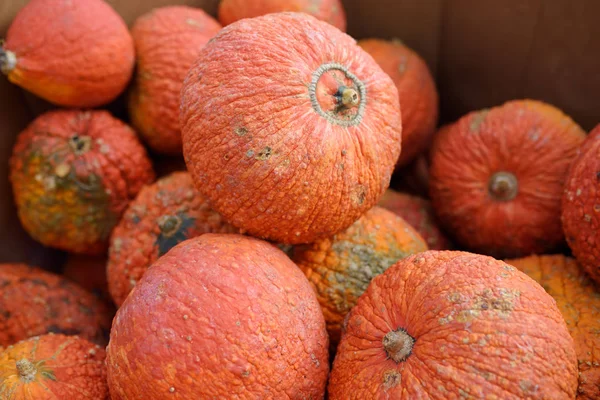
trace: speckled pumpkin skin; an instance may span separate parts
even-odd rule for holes
[[[49,334],[41,336],[37,336],[8,347],[0,355],[0,397],[4,400],[45,400],[70,399],[103,400],[108,399],[108,387],[106,381],[105,352],[102,348],[76,336],[71,336]],[[28,361],[34,369],[30,370],[24,370],[24,360]]]
[[[416,230],[425,240],[429,249],[434,250],[442,250],[451,249],[452,245],[440,230],[437,225],[430,200],[388,189],[381,199],[378,205],[393,212],[401,217]]]
[[[346,31],[346,15],[341,0],[254,0],[250,1],[244,0],[221,0],[218,11],[218,17],[220,22],[225,26],[244,18],[251,18],[260,16],[271,13],[286,12],[303,12],[309,14],[334,26],[342,31]]]
[[[567,242],[574,255],[586,271],[596,282],[600,283],[600,238],[598,234],[600,230],[600,124],[590,134],[579,150],[578,155],[571,165],[567,177],[562,200],[562,224]]]
[[[181,154],[182,150],[181,134],[179,127],[179,112],[180,94],[182,83],[189,69],[198,56],[201,49],[221,28],[220,24],[201,9],[184,6],[170,6],[155,9],[137,19],[132,29],[136,52],[137,68],[135,84],[129,98],[129,109],[133,125],[145,141],[156,153]]]
[[[403,166],[414,160],[417,156],[425,150],[435,130],[438,119],[438,108],[439,102],[438,95],[433,77],[425,61],[414,51],[397,40],[391,41],[376,39],[366,39],[358,42],[361,47],[370,54],[381,67],[392,79],[398,90],[402,112],[402,152],[398,160],[398,165]]]
[[[181,120],[184,156],[197,188],[209,199],[214,208],[232,224],[255,236],[286,244],[309,243],[344,230],[375,204],[387,188],[400,151],[401,119],[397,91],[391,80],[365,51],[359,48],[352,38],[329,25],[308,15],[299,13],[279,13],[239,21],[226,27],[204,48],[198,61],[187,76],[182,92]],[[351,92],[355,95],[345,99],[341,91]],[[228,68],[223,68],[224,59],[229,64]]]
[[[10,161],[10,177],[20,220],[28,233],[42,244],[75,253],[97,255],[107,251],[109,235],[129,202],[139,191],[143,185],[153,181],[154,175],[151,163],[144,148],[131,128],[105,111],[92,111],[60,110],[48,112],[39,116],[18,136]]]
[[[125,89],[133,72],[135,57],[133,41],[124,20],[103,0],[32,0],[19,11],[8,31],[3,49],[13,52],[16,57],[16,65],[11,69],[3,68],[9,80],[40,97],[58,105],[81,108],[96,107],[111,102]]]
[[[108,259],[106,255],[95,256],[91,256],[75,254],[69,254],[62,271],[63,276],[100,298],[106,301],[111,301],[110,295],[108,291],[107,270],[107,263]]]
[[[567,116],[553,106],[531,100],[517,100],[486,110],[470,113],[437,133],[434,145],[430,173],[430,195],[434,209],[446,231],[452,234],[457,243],[476,252],[497,257],[514,257],[550,251],[565,242],[560,219],[561,197],[568,168],[585,136],[585,132]],[[493,194],[492,183],[499,173],[510,174],[515,178],[514,192],[504,200]]]
[[[375,206],[346,230],[330,238],[321,240],[309,245],[300,245],[293,248],[292,259],[305,274],[315,290],[325,318],[330,339],[334,344],[339,341],[343,320],[367,287],[373,277],[380,274],[399,260],[416,253],[422,252],[428,249],[424,240],[417,231],[401,218],[389,211]]]
[[[592,281],[574,259],[560,255],[549,255],[539,256],[535,255],[526,258],[507,260],[506,262],[525,273],[538,282],[555,300],[566,322],[570,333],[574,340],[579,364],[579,385],[577,395],[577,399],[591,400],[600,398],[600,293]]]
[[[36,268],[21,264],[0,264],[0,340],[0,345],[6,346],[30,337],[51,332],[78,335],[86,339],[103,344],[106,340],[112,317],[104,304],[94,296],[77,285],[62,277]]]
[[[206,233],[234,233],[239,231],[225,222],[219,214],[212,210],[206,201],[197,193],[188,172],[176,172],[168,176],[160,179],[152,185],[144,187],[136,198],[131,203],[112,235],[109,251],[108,276],[110,292],[115,303],[120,306],[151,265],[161,256],[168,252],[172,247],[185,240]]]
[[[540,399],[574,399],[577,387],[577,361],[573,341],[554,300],[533,280],[515,268],[490,257],[462,252],[430,251],[405,258],[371,281],[370,286],[349,314],[334,363],[329,384],[329,399],[452,399],[456,398],[495,399],[521,398]],[[404,361],[397,362],[389,358],[382,339],[391,331],[403,328],[414,340],[412,350]]]
[[[328,339],[322,313],[312,288],[303,274],[285,254],[269,243],[245,236],[230,234],[206,234],[181,243],[155,262],[118,311],[114,321],[107,353],[108,381],[112,400],[143,398],[156,400],[167,399],[226,398],[249,399],[264,398],[323,399],[328,371]]]

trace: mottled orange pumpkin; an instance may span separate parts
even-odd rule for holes
[[[414,51],[398,40],[389,41],[378,39],[366,39],[358,42],[361,47],[370,54],[381,67],[392,79],[398,90],[402,112],[402,152],[398,160],[400,166],[405,165],[413,160],[421,153],[425,151],[435,130],[438,119],[438,95],[433,77],[425,61]]]
[[[600,124],[590,134],[581,147],[577,157],[573,162],[569,170],[562,199],[562,224],[567,242],[577,260],[596,282],[600,283],[600,237],[598,233],[600,229]]]
[[[269,243],[241,235],[208,233],[181,243],[155,262],[119,309],[114,320],[107,352],[108,382],[112,400],[139,399],[264,398],[323,399],[328,372],[328,339],[322,313],[312,288],[304,275],[284,253]]]
[[[103,0],[32,0],[19,11],[9,28],[5,42],[0,48],[0,68],[7,76],[10,81],[46,100],[59,105],[71,107],[95,107],[111,102],[125,89],[132,75],[135,58],[133,41],[124,20]]]
[[[21,264],[0,264],[0,345],[6,346],[30,337],[51,332],[72,335],[79,335],[84,338],[99,343],[105,343],[112,317],[103,302],[77,285],[62,277],[36,268]]]
[[[305,274],[313,286],[323,311],[331,341],[335,344],[339,341],[343,320],[373,278],[401,259],[413,254],[427,250],[427,245],[419,233],[400,217],[385,209],[375,206],[347,229],[331,238],[323,239],[309,245],[300,245],[293,248],[292,259]]]
[[[197,187],[209,200],[214,208],[231,223],[255,236],[286,244],[309,243],[344,230],[375,204],[387,188],[400,151],[401,119],[397,90],[390,79],[366,52],[356,45],[354,39],[325,23],[303,13],[278,13],[239,21],[224,28],[204,47],[200,57],[187,76],[182,92],[181,117],[184,157]]]
[[[105,111],[58,110],[48,112],[39,116],[18,136],[10,162],[10,177],[20,220],[28,233],[42,244],[76,253],[101,254],[107,250],[109,235],[129,202],[139,191],[143,185],[151,182],[155,178],[152,166],[145,150],[132,129]]]
[[[374,279],[344,323],[345,328],[333,366],[329,384],[330,399],[494,399],[574,399],[577,387],[577,360],[573,341],[554,300],[533,280],[510,265],[486,256],[462,252],[428,251],[402,260]]]
[[[132,29],[132,35],[135,43],[137,66],[135,84],[129,98],[129,109],[133,126],[137,129],[144,140],[153,150],[160,153],[181,154],[182,150],[181,136],[179,126],[179,102],[182,83],[189,69],[198,56],[201,49],[221,28],[220,24],[201,9],[184,6],[169,6],[155,9],[137,19]]]
[[[246,0],[221,0],[218,11],[218,16],[219,20],[223,25],[227,25],[244,18],[251,18],[264,15],[271,13],[286,12],[303,12],[311,15],[330,24],[343,31],[346,31],[346,16],[341,0],[254,0],[250,1]]]
[[[71,336],[49,334],[30,338],[9,347],[0,353],[0,398],[4,400],[67,400],[73,399],[92,400],[103,400],[108,399],[108,387],[106,382],[105,351],[100,347],[76,336]]]
[[[526,258],[507,260],[507,263],[514,266],[538,282],[555,300],[565,320],[570,333],[574,340],[578,359],[579,371],[579,383],[577,399],[600,399],[600,292],[596,286],[574,259],[560,255],[549,255],[539,256],[535,255]]]
[[[515,100],[490,109],[470,113],[436,134],[430,172],[430,196],[436,213],[447,232],[453,234],[457,243],[476,252],[501,257],[515,257],[549,251],[565,243],[560,220],[561,197],[568,168],[585,136],[585,132],[565,114],[553,106],[534,100]]]
[[[110,295],[108,291],[107,270],[107,255],[95,256],[91,256],[75,254],[69,254],[62,271],[63,276],[100,298],[104,300],[110,300]]]
[[[176,172],[168,176],[160,179],[152,185],[144,187],[130,205],[111,236],[109,252],[108,275],[110,293],[115,303],[120,306],[153,262],[166,253],[175,245],[187,239],[206,233],[230,233],[239,232],[236,228],[224,222],[220,215],[211,209],[209,205],[195,189],[188,172]]]

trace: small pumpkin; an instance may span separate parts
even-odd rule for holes
[[[135,57],[133,41],[126,25],[122,18],[104,0],[31,0],[19,11],[8,30],[5,43],[0,47],[0,70],[5,73],[10,81],[19,86],[52,103],[63,106],[83,108],[96,107],[111,102],[125,89],[133,73]]]
[[[131,128],[105,111],[56,110],[40,115],[18,136],[10,161],[10,177],[19,217],[26,231],[35,239],[45,245],[80,254],[100,255],[107,251],[110,234],[130,200],[138,193],[142,186],[155,180],[151,163],[144,148]]]
[[[0,345],[7,346],[30,337],[47,333],[61,333],[71,335],[78,335],[86,339],[102,344],[106,343],[111,322],[112,316],[103,302],[74,283],[58,275],[33,267],[22,264],[0,264],[0,287],[2,291],[0,298]]]
[[[579,369],[579,384],[577,394],[577,399],[591,400],[600,398],[600,325],[600,292],[595,284],[573,258],[557,255],[546,255],[540,256],[535,255],[524,258],[505,261],[528,275],[541,285],[555,300],[565,320],[570,333],[574,340],[577,354]]]
[[[30,338],[9,347],[0,353],[0,397],[4,400],[46,400],[67,399],[100,400],[108,399],[108,387],[106,382],[105,351],[100,347],[76,336],[67,336],[59,334],[49,334]]]
[[[107,368],[109,388],[112,400],[137,399],[262,398],[323,399],[328,372],[328,340],[323,316],[313,290],[304,275],[284,253],[269,243],[241,235],[208,233],[181,243],[155,262],[119,309],[115,318],[107,351]]]
[[[463,252],[429,251],[403,259],[372,280],[367,290],[350,313],[344,324],[345,329],[334,362],[329,385],[330,400],[417,398],[445,399],[455,398],[496,399],[518,398],[553,399],[574,399],[577,387],[577,360],[573,341],[554,300],[533,280],[510,265],[486,256]]]
[[[354,39],[324,22],[302,13],[277,13],[238,21],[224,28],[204,47],[198,60],[189,73],[182,88],[181,120],[184,158],[197,188],[226,220],[252,235],[285,244],[309,243],[344,230],[375,204],[387,188],[400,151],[401,121],[397,90],[390,79],[365,51],[356,45]]]
[[[142,189],[136,198],[130,204],[127,210],[111,236],[109,252],[109,260],[107,269],[110,292],[115,303],[119,307],[147,270],[158,258],[166,253],[175,245],[187,239],[206,233],[235,233],[237,229],[223,221],[220,215],[211,209],[207,202],[197,193],[188,172],[175,172]]]
[[[69,254],[62,270],[62,275],[71,281],[77,284],[97,297],[110,302],[110,295],[108,291],[107,270],[107,255],[95,256],[91,256],[75,254]]]
[[[474,251],[498,257],[515,257],[549,251],[565,243],[560,218],[562,192],[568,168],[585,137],[585,132],[569,117],[553,106],[535,100],[515,100],[493,108],[470,113],[438,132],[434,142],[430,175],[430,194],[435,212],[446,231],[452,233],[457,243]]]

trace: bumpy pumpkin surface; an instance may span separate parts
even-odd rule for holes
[[[436,136],[430,171],[430,196],[436,213],[447,232],[452,233],[458,243],[474,251],[499,257],[514,257],[549,251],[565,242],[560,219],[561,197],[568,168],[585,136],[585,132],[567,116],[553,106],[532,100],[517,100],[486,110],[469,113],[447,128],[440,130]]]
[[[526,258],[507,260],[506,262],[522,271],[538,282],[555,300],[566,322],[570,333],[574,340],[577,354],[579,369],[579,376],[578,399],[600,399],[600,293],[592,281],[574,259],[560,255],[551,255],[539,256],[535,255]]]
[[[112,400],[142,398],[160,399],[232,398],[243,399],[270,398],[323,399],[328,371],[328,340],[323,316],[313,290],[303,274],[285,254],[269,243],[252,238],[231,234],[206,234],[181,243],[155,262],[118,311],[114,321],[107,353],[108,382]]]
[[[429,249],[436,250],[443,250],[451,248],[451,244],[437,226],[430,200],[388,189],[379,202],[380,206],[393,212],[401,217],[409,224],[417,230],[417,231],[425,240]]]
[[[327,24],[303,13],[279,13],[240,21],[226,27],[202,50],[200,58],[188,74],[182,90],[181,120],[184,157],[197,187],[210,201],[214,208],[232,224],[256,236],[287,244],[310,243],[320,238],[329,237],[349,226],[376,203],[387,188],[400,151],[401,119],[397,91],[391,80],[365,51],[356,45],[352,38]]]
[[[402,112],[402,152],[398,160],[400,166],[407,164],[426,149],[435,130],[438,118],[438,95],[433,77],[425,61],[414,51],[397,40],[391,41],[376,39],[359,40],[358,45],[370,54],[381,67],[392,79],[398,90]]]
[[[462,252],[430,251],[408,257],[373,279],[367,290],[349,314],[334,363],[329,384],[330,399],[452,399],[456,398],[491,399],[574,399],[577,387],[577,361],[573,341],[555,302],[537,283],[514,267],[490,257]]]
[[[562,224],[568,245],[579,262],[595,281],[600,283],[600,237],[598,233],[600,229],[600,124],[590,134],[579,150],[578,156],[573,162],[569,170],[562,199]]]
[[[187,239],[206,233],[235,233],[237,229],[223,221],[222,217],[210,208],[207,202],[197,193],[188,172],[176,172],[168,176],[160,179],[152,185],[144,187],[136,198],[130,205],[112,234],[109,251],[108,276],[110,292],[115,303],[120,306],[127,296],[153,262],[166,253],[175,245]]]
[[[125,89],[133,71],[135,56],[133,41],[124,20],[103,0],[32,0],[19,11],[9,28],[5,42],[0,48],[0,68],[7,76],[9,80],[40,97],[58,105],[83,108],[100,106],[113,100]]]
[[[60,276],[36,268],[21,264],[0,264],[0,333],[0,345],[6,346],[30,337],[51,332],[72,335],[79,335],[84,338],[99,343],[105,343],[111,321],[111,316],[105,305],[97,298],[77,285]]]
[[[201,9],[182,6],[170,6],[156,9],[138,18],[132,29],[136,52],[137,66],[135,84],[129,98],[129,108],[133,126],[137,129],[142,137],[154,151],[161,153],[181,154],[182,150],[181,136],[179,126],[179,103],[182,83],[189,69],[198,56],[201,49],[221,28],[220,24]]]
[[[341,0],[254,0],[250,1],[244,0],[221,0],[219,7],[218,14],[219,21],[224,25],[227,25],[244,18],[251,18],[260,16],[271,13],[286,12],[303,12],[309,14],[334,26],[342,31],[346,31],[346,15]]]
[[[137,194],[143,185],[151,182],[154,178],[151,162],[132,129],[105,111],[90,111],[61,110],[48,112],[39,116],[18,136],[10,162],[10,177],[20,220],[26,230],[32,237],[45,245],[77,253],[100,254],[106,251],[110,234],[130,200]]]
[[[8,347],[0,355],[0,397],[4,400],[42,400],[73,399],[98,400],[108,399],[108,387],[106,382],[105,351],[100,347],[76,336],[71,336],[49,334],[41,336],[37,336]]]
[[[103,300],[110,300],[110,296],[108,291],[107,270],[107,255],[95,256],[91,256],[75,254],[69,254],[62,271],[62,275]]]
[[[338,343],[344,318],[365,290],[373,278],[401,259],[413,254],[427,250],[427,245],[421,236],[404,220],[391,212],[379,207],[375,207],[370,210],[346,230],[330,238],[321,240],[309,245],[300,245],[293,248],[292,259],[305,274],[315,290],[323,311],[331,341]]]

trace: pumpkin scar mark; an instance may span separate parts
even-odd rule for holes
[[[480,127],[483,123],[489,111],[487,108],[476,113],[472,118],[472,120],[469,126],[470,131],[475,133],[479,132]]]

